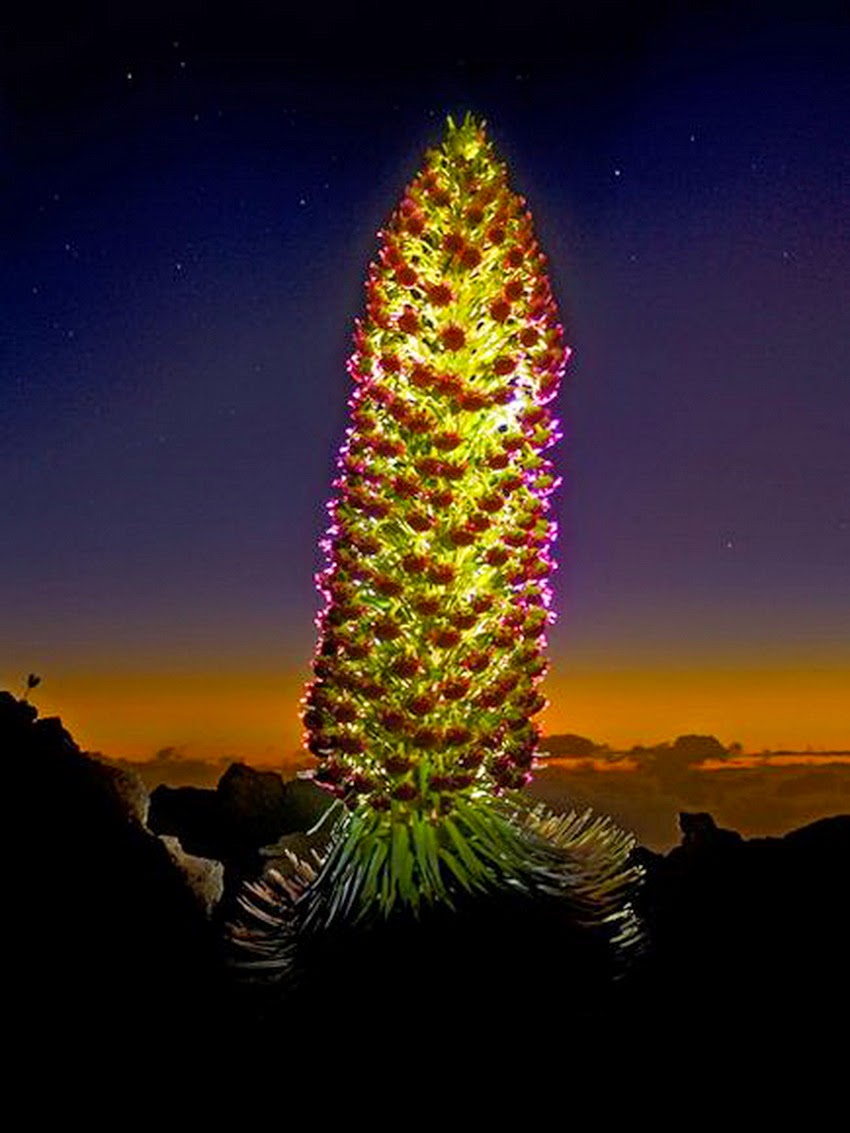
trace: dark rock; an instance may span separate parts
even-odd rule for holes
[[[286,782],[275,772],[260,771],[240,763],[234,763],[225,772],[214,791],[193,787],[171,788],[161,784],[151,794],[149,820],[150,828],[160,834],[176,836],[187,853],[221,861],[225,868],[224,896],[217,913],[224,921],[232,914],[237,893],[242,882],[259,876],[266,864],[267,856],[261,853],[263,848],[278,843],[284,836],[309,829],[327,809],[330,801],[328,795],[308,781],[297,780]]]
[[[7,809],[18,819],[17,860],[4,898],[16,928],[7,938],[13,950],[8,969],[26,991],[25,1008],[16,1031],[23,1046],[50,1041],[72,1050],[95,1050],[147,1035],[161,1026],[192,1042],[213,1025],[209,1007],[221,997],[210,994],[221,977],[218,946],[210,924],[164,845],[144,827],[127,775],[83,755],[58,718],[39,720],[33,706],[0,692],[0,746]]]
[[[704,813],[679,812],[679,824],[683,835],[681,846],[669,851],[672,859],[683,853],[692,853],[703,854],[708,851],[716,853],[740,847],[744,840],[739,833],[718,827],[710,814]]]
[[[719,829],[709,814],[680,815],[683,843],[664,856],[635,851],[648,871],[636,903],[652,940],[645,962],[630,991],[637,993],[636,1012],[649,1011],[660,1029],[676,1027],[678,1011],[684,1003],[701,1009],[700,1027],[704,1032],[721,1036],[731,1021],[766,1038],[775,1029],[818,1027],[825,1004],[850,1006],[850,990],[845,963],[848,934],[847,894],[850,869],[850,817],[840,816],[822,820],[780,838],[744,839],[733,831]]]
[[[236,1000],[219,958],[218,926],[209,923],[163,843],[145,828],[143,798],[132,776],[84,756],[58,719],[39,720],[34,706],[0,692],[0,743],[8,809],[24,819],[16,846],[19,862],[5,896],[16,950],[8,969],[27,991],[26,1012],[14,1032],[37,1053],[44,1038],[90,1055],[108,1045],[123,1051],[138,1036],[167,1035],[170,1057],[224,1046],[228,1026],[243,1044],[278,1051],[306,1042],[318,1048],[332,1028],[354,1011],[363,1052],[385,1051],[388,1020],[404,1022],[403,1060],[429,1049],[430,1034],[465,1027],[474,1049],[489,1050],[479,1037],[501,1035],[512,1050],[530,1037],[541,1044],[554,1026],[560,1052],[584,1043],[591,1052],[616,1034],[619,1051],[649,1055],[679,1035],[686,1056],[730,1050],[735,1043],[817,1047],[831,1021],[841,1024],[847,1009],[847,904],[850,816],[826,818],[779,838],[744,839],[704,814],[681,814],[682,845],[662,856],[638,846],[631,856],[646,872],[634,901],[650,936],[644,955],[617,984],[611,981],[605,950],[550,905],[505,897],[475,899],[454,913],[438,909],[418,922],[397,919],[329,935],[307,944],[308,971],[289,999]],[[275,775],[234,764],[213,791],[158,789],[150,811],[156,830],[178,836],[185,852],[223,861],[237,880],[266,865],[263,847],[300,848],[302,835],[327,808],[327,797],[309,782],[284,783]]]

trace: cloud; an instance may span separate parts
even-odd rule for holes
[[[821,817],[850,812],[850,766],[824,762],[823,767],[762,765],[746,768],[704,770],[699,764],[666,764],[662,760],[641,762],[635,770],[608,774],[584,763],[571,766],[560,760],[542,768],[531,788],[534,795],[561,809],[589,807],[610,815],[652,849],[662,850],[680,842],[676,815],[683,810],[705,810],[712,813],[719,825],[735,829],[747,836],[779,835]]]
[[[229,765],[238,761],[238,757],[223,756],[213,761],[181,756],[179,748],[169,746],[158,750],[152,759],[135,761],[110,757],[101,753],[88,753],[93,757],[107,764],[137,775],[149,790],[163,783],[173,786],[189,786],[213,788]]]
[[[679,811],[710,811],[719,825],[733,828],[748,836],[779,835],[821,817],[850,812],[850,763],[834,763],[825,755],[822,764],[813,764],[811,755],[800,765],[773,762],[772,756],[742,757],[738,751],[725,748],[712,736],[682,736],[671,743],[619,753],[588,740],[572,737],[544,737],[542,748],[560,753],[544,762],[531,787],[531,794],[560,810],[589,808],[612,816],[621,826],[634,832],[641,843],[655,850],[667,849],[681,841],[677,818]],[[230,763],[242,761],[237,755],[208,760],[186,756],[180,747],[165,746],[149,760],[116,759],[93,752],[98,759],[139,776],[149,790],[161,784],[213,788]],[[294,754],[290,763],[274,768],[289,778],[305,762],[303,752]]]

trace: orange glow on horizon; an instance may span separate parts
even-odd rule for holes
[[[741,665],[672,666],[652,663],[644,665],[570,667],[554,673],[543,686],[552,705],[540,717],[544,734],[576,733],[623,751],[637,744],[649,746],[686,734],[712,734],[725,744],[740,742],[745,751],[777,750],[804,751],[808,748],[837,751],[850,748],[850,715],[847,691],[850,686],[850,666],[786,667],[753,664]]]
[[[817,669],[716,667],[671,669],[653,665],[642,668],[567,667],[547,678],[543,688],[552,704],[541,716],[544,735],[575,733],[620,750],[667,741],[686,733],[712,734],[725,744],[740,742],[746,751],[779,750],[803,753],[807,750],[836,751],[850,750],[850,716],[847,709],[848,668],[836,666]],[[302,731],[298,715],[305,677],[303,669],[204,671],[200,663],[191,673],[156,670],[77,670],[69,666],[44,674],[44,681],[31,697],[41,716],[59,715],[82,749],[135,760],[151,758],[166,746],[192,758],[215,759],[225,756],[261,764],[292,763],[299,755]],[[1,686],[20,693],[21,680],[6,671],[0,677]]]

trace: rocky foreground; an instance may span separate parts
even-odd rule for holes
[[[238,915],[241,886],[285,858],[285,849],[308,853],[307,831],[321,815],[327,798],[311,785],[233,763],[213,790],[159,787],[150,796],[137,778],[82,753],[58,719],[38,719],[34,706],[0,692],[0,747],[5,767],[7,815],[18,822],[7,907],[13,981],[26,991],[18,1031],[35,1052],[46,1038],[78,1053],[167,1045],[174,1059],[232,1049],[274,1050],[282,1057],[339,1039],[339,1028],[356,1020],[360,1044],[379,1043],[383,1051],[436,1050],[432,1043],[477,1034],[510,1062],[514,1044],[556,1033],[563,1052],[614,1041],[623,1052],[674,1049],[688,1043],[728,1053],[768,1042],[787,1048],[821,1041],[834,1022],[846,1031],[850,815],[827,818],[777,838],[747,839],[716,826],[709,814],[680,814],[682,843],[663,856],[638,847],[633,854],[647,872],[634,901],[645,925],[645,944],[625,970],[615,971],[594,941],[551,909],[489,897],[415,924],[397,923],[322,942],[314,956],[314,976],[293,993],[238,979],[224,927]]]

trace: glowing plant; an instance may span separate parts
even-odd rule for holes
[[[301,927],[436,902],[454,903],[460,893],[504,889],[569,897],[579,920],[617,922],[623,940],[635,929],[621,895],[638,872],[624,864],[633,840],[603,818],[549,815],[517,794],[531,777],[540,738],[534,718],[547,703],[540,691],[550,607],[551,544],[555,534],[549,499],[559,481],[546,452],[560,434],[551,409],[568,354],[545,266],[523,198],[511,191],[482,125],[469,116],[429,153],[382,233],[380,255],[368,272],[366,317],[357,323],[349,371],[355,386],[326,540],[327,567],[316,579],[326,600],[303,716],[308,747],[319,760],[314,779],[339,800],[337,825],[317,877],[306,867],[286,884],[254,887],[254,911],[291,900]],[[292,943],[292,924],[282,922],[282,936],[265,953],[283,955]]]
[[[469,117],[459,129],[451,123],[442,149],[432,151],[384,231],[379,263],[369,268],[367,319],[358,324],[349,371],[357,387],[351,400],[352,422],[341,454],[327,542],[328,568],[318,579],[328,604],[319,619],[321,635],[304,717],[310,750],[322,760],[316,779],[358,811],[388,812],[391,824],[414,813],[451,815],[461,800],[526,783],[539,737],[531,720],[546,704],[537,687],[546,666],[541,656],[550,610],[548,547],[554,535],[547,499],[557,483],[550,462],[541,455],[558,435],[548,403],[554,397],[567,355],[545,268],[523,200],[511,192],[481,128]]]

